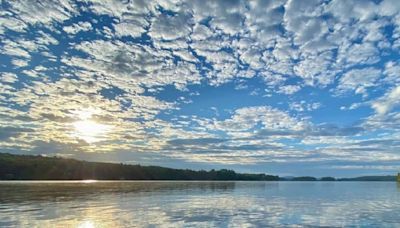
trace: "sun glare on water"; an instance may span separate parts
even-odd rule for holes
[[[109,125],[99,123],[94,120],[91,119],[93,114],[95,114],[95,112],[91,110],[85,110],[87,111],[83,111],[77,112],[77,113],[79,120],[73,123],[72,124],[74,128],[73,136],[74,136],[87,142],[88,143],[93,143],[98,142],[104,140],[107,135],[111,129],[112,127]]]
[[[92,228],[96,227],[95,224],[91,221],[85,221],[83,222],[76,227],[80,228]]]
[[[83,180],[80,182],[87,184],[92,183],[96,183],[97,181],[98,180],[88,179],[87,180]]]

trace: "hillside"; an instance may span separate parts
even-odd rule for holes
[[[16,155],[0,153],[0,180],[79,180],[86,179],[109,180],[253,180],[274,181],[279,180],[278,176],[267,175],[263,174],[245,174],[237,173],[231,170],[222,169],[217,171],[213,170],[209,171],[196,171],[185,169],[176,169],[153,166],[132,165],[111,163],[91,162],[55,157],[50,157],[23,155]]]
[[[203,170],[197,171],[186,169],[177,169],[154,166],[147,166],[83,161],[57,157],[50,157],[26,155],[16,155],[4,153],[0,153],[0,180],[82,180],[86,179],[109,180],[233,180],[256,181],[358,181],[396,181],[396,176],[365,176],[350,178],[337,178],[329,177],[317,178],[309,176],[301,177],[289,177],[289,178],[263,174],[256,174],[236,173],[235,171],[226,169],[205,171]]]
[[[343,178],[337,180],[339,181],[396,181],[396,176],[392,176],[388,175],[389,176],[364,176],[352,178]]]

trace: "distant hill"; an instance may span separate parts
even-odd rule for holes
[[[197,171],[186,169],[175,169],[156,166],[147,166],[83,161],[57,157],[50,157],[26,155],[16,155],[4,153],[0,153],[0,180],[82,180],[86,179],[109,180],[232,180],[255,181],[352,181],[396,181],[396,176],[366,176],[351,178],[342,178],[336,179],[332,177],[323,177],[318,179],[310,176],[296,177],[281,177],[272,175],[237,173],[235,171],[226,169],[205,171],[203,170]]]
[[[396,181],[396,176],[392,176],[388,175],[389,176],[364,176],[352,178],[342,178],[336,180],[340,181]]]
[[[314,177],[309,176],[297,177],[283,177],[279,179],[282,181],[396,181],[396,176],[392,176],[388,175],[389,176],[363,176],[351,178],[337,178],[337,179],[333,177],[323,177],[318,179]]]
[[[200,171],[196,171],[185,169],[176,169],[153,166],[132,165],[111,163],[91,162],[55,157],[49,157],[25,155],[16,155],[0,153],[0,180],[81,180],[86,179],[109,180],[236,180],[269,181],[275,181],[280,180],[278,176],[267,175],[263,174],[245,174],[237,173],[231,170],[221,169],[223,170]]]
[[[294,181],[317,181],[318,179],[314,177],[308,176],[305,176],[301,177],[295,177],[290,180]]]

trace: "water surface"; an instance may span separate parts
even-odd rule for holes
[[[296,227],[300,226],[373,227],[400,227],[400,187],[394,182],[157,182],[113,181],[107,182],[24,182],[0,182],[0,227],[264,227],[273,226]]]

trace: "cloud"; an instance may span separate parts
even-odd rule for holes
[[[6,83],[13,83],[19,80],[18,79],[18,78],[16,74],[8,72],[2,72],[1,75],[1,79],[0,77],[1,82]]]
[[[302,44],[319,37],[326,33],[328,29],[325,23],[318,20],[317,17],[321,15],[323,6],[320,1],[312,1],[302,2],[290,0],[285,3],[285,11],[284,20],[286,29],[294,34],[294,40],[296,44]]]
[[[381,76],[381,70],[375,68],[369,67],[370,68],[358,69],[354,69],[347,72],[340,78],[339,83],[338,90],[343,92],[350,91],[354,91],[354,93],[358,94],[362,94],[363,96],[367,96],[367,89],[371,87],[374,87],[378,85],[377,82],[378,80]]]
[[[371,105],[374,110],[375,108],[376,113],[380,115],[383,115],[387,113],[393,109],[394,108],[400,105],[400,99],[399,101],[400,93],[400,86],[396,86],[398,87],[395,87],[391,90],[386,93],[385,95],[373,102],[372,103]]]
[[[202,145],[220,143],[221,143],[227,140],[216,138],[196,138],[194,139],[176,139],[168,141],[168,143],[175,146],[184,145]]]
[[[111,42],[98,40],[90,42],[83,42],[77,45],[75,48],[89,55],[92,58],[86,59],[73,57],[62,60],[67,64],[76,67],[80,67],[85,70],[97,73],[113,79],[115,85],[125,91],[129,91],[133,89],[139,89],[138,87],[141,83],[148,87],[169,85],[170,84],[174,85],[178,88],[183,88],[189,83],[199,83],[200,77],[193,63],[185,62],[179,62],[175,64],[172,61],[173,57],[168,52],[151,48],[151,47],[128,43],[124,43],[119,41]]]
[[[67,0],[56,1],[50,0],[45,0],[47,1],[35,2],[15,1],[11,4],[8,10],[14,13],[18,19],[25,23],[34,25],[38,24],[49,25],[54,21],[58,22],[62,22],[68,19],[74,15],[79,14],[74,4]]]
[[[76,24],[74,24],[70,26],[65,26],[63,29],[66,33],[73,34],[73,35],[78,33],[82,31],[88,31],[92,29],[92,26],[90,22],[79,22]]]
[[[377,48],[371,43],[366,42],[362,44],[355,44],[351,45],[349,49],[345,51],[339,59],[339,61],[347,62],[350,66],[358,63],[369,64],[377,63],[380,59],[378,54],[379,52]]]
[[[384,115],[374,115],[367,117],[363,123],[364,126],[372,131],[378,130],[382,130],[390,132],[389,133],[389,134],[394,131],[399,130],[400,117],[400,113],[396,112],[389,112],[391,113],[387,113]]]
[[[379,61],[379,49],[374,42],[382,37],[380,30],[389,23],[382,20],[372,21],[373,15],[393,15],[397,8],[389,10],[385,1],[379,4],[371,2],[361,5],[354,0],[341,5],[335,1],[327,3],[320,1],[310,1],[303,3],[295,1],[280,1],[270,2],[254,1],[247,3],[237,1],[200,4],[196,2],[177,2],[173,4],[166,2],[129,2],[109,1],[105,2],[93,1],[84,10],[92,12],[98,15],[107,15],[116,19],[113,27],[117,38],[128,36],[133,37],[139,37],[143,34],[148,34],[157,47],[176,49],[176,55],[187,61],[197,61],[191,54],[183,54],[182,49],[190,46],[193,52],[206,58],[213,68],[207,74],[211,79],[211,83],[215,85],[228,82],[233,79],[242,66],[242,62],[237,61],[235,56],[240,56],[241,60],[251,66],[248,70],[260,70],[259,75],[267,74],[271,72],[286,75],[298,76],[306,81],[306,85],[326,86],[332,83],[335,76],[342,66],[351,66],[357,63],[372,64]],[[60,23],[80,13],[74,3],[64,1],[59,4],[53,4],[45,10],[49,16],[44,18],[37,18],[38,23],[47,24],[54,21]],[[42,5],[27,5],[19,2],[12,5],[9,10],[14,12],[21,17],[32,12],[43,9],[51,1],[47,1]],[[90,29],[88,22],[79,22],[63,28],[72,33]],[[222,60],[209,50],[217,51],[229,45],[231,49]],[[366,25],[370,30],[374,29],[375,38],[370,34],[362,34]],[[354,19],[353,32],[350,32],[350,19]],[[322,20],[323,15],[333,15],[329,20]],[[361,43],[351,43],[358,38],[366,41]],[[332,50],[338,50],[337,58]],[[236,39],[231,40],[235,34],[239,34]],[[202,22],[210,18],[207,25]],[[272,48],[272,53],[265,52]],[[29,21],[24,17],[21,21]],[[176,46],[178,38],[180,43]],[[37,23],[31,20],[30,23]]]
[[[314,126],[310,132],[310,135],[317,136],[353,136],[363,132],[364,130],[362,127],[358,126],[340,127],[333,124],[319,124],[321,125]]]
[[[229,132],[233,134],[236,132],[247,131],[251,130],[259,124],[261,125],[261,129],[278,130],[300,130],[306,127],[307,123],[290,116],[289,114],[285,112],[272,107],[266,106],[257,106],[253,107],[246,107],[235,110],[231,117],[222,121],[215,121],[212,127],[219,130],[223,130]]]
[[[178,12],[173,15],[160,14],[156,17],[152,23],[149,34],[153,39],[172,40],[177,39],[181,37],[185,37],[189,35],[191,31],[191,24],[194,22],[191,22],[191,15],[187,13],[183,12]]]
[[[301,89],[301,87],[297,85],[284,85],[286,86],[281,86],[278,92],[281,93],[286,94],[288,95],[293,94],[297,92]]]
[[[318,102],[308,103],[304,100],[303,100],[299,102],[295,102],[289,103],[289,108],[292,110],[299,111],[297,112],[311,111],[319,109],[322,105],[322,104]]]
[[[120,37],[127,36],[135,37],[139,37],[146,31],[143,27],[147,25],[148,24],[147,21],[143,20],[127,20],[123,22],[115,24],[114,27],[116,36]]]
[[[26,128],[8,127],[0,127],[0,140],[6,140],[12,137],[16,137],[21,134],[24,133],[29,132],[33,132],[33,130],[31,129]]]
[[[388,83],[397,85],[400,84],[400,76],[399,78],[400,67],[399,63],[394,61],[390,61],[385,64],[385,68],[384,73],[386,77],[383,80]]]

